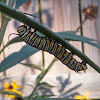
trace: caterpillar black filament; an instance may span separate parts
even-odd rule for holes
[[[78,62],[74,57],[73,59],[73,55],[72,53],[67,51],[65,47],[62,46],[54,40],[52,39],[50,39],[46,37],[42,37],[38,35],[37,35],[35,31],[33,32],[31,32],[31,31],[27,26],[23,25],[19,27],[18,27],[17,31],[19,34],[19,35],[23,40],[25,42],[33,47],[34,47],[41,50],[49,52],[51,54],[52,54],[64,64],[71,69],[77,72],[84,70],[84,72],[87,68],[86,63],[84,61],[80,62]]]

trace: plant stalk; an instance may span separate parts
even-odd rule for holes
[[[41,4],[41,0],[38,0],[38,7],[39,17],[40,18],[39,21],[42,25],[42,16],[41,9],[42,11]],[[44,70],[45,64],[45,60],[44,53],[45,55],[44,51],[40,51],[42,52],[42,66]]]
[[[27,100],[31,100],[32,96],[33,96],[34,92],[37,88],[41,81],[47,73],[51,68],[53,65],[55,61],[57,61],[55,57],[50,64],[47,69],[42,71],[42,75],[40,79],[37,83],[34,89],[29,97],[29,99]]]

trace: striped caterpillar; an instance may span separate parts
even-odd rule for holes
[[[64,64],[72,70],[75,70],[73,71],[78,72],[83,70],[85,71],[87,69],[86,62],[82,61],[83,62],[78,62],[74,57],[73,59],[73,55],[72,53],[67,51],[65,47],[61,46],[59,43],[54,40],[47,37],[42,37],[36,34],[36,30],[33,31],[35,32],[31,32],[30,27],[29,29],[26,25],[22,25],[18,27],[17,32],[20,34],[18,34],[23,40],[25,42],[33,47],[34,47],[41,50],[49,52],[51,54],[52,54]]]

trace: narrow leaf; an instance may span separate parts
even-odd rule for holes
[[[42,82],[38,85],[42,86],[41,85],[49,87],[55,87],[55,86],[48,84],[50,83],[44,82]]]
[[[22,98],[23,97],[19,94],[12,91],[6,91],[0,90],[0,93],[4,94],[15,95],[17,97],[18,97]]]
[[[20,51],[13,53],[4,59],[0,64],[0,72],[4,71],[9,68],[19,63],[25,59],[29,57],[33,54],[39,51],[40,50],[36,49],[35,48],[28,45],[26,45],[23,47],[22,48]]]
[[[33,64],[23,63],[19,63],[21,64],[29,67],[38,69],[42,71],[42,68],[41,70],[40,66]]]
[[[67,31],[69,32],[58,32],[57,34],[58,36],[67,40],[78,41],[80,41],[91,45],[96,47],[100,49],[100,42],[97,40],[89,38],[86,37],[73,34],[69,34],[72,32]],[[98,43],[93,43],[96,42]]]
[[[36,80],[36,84],[38,84],[41,80],[42,79],[45,72],[46,71],[42,71],[37,77]]]
[[[61,32],[57,32],[57,34],[70,34],[75,35],[73,34],[77,31],[63,31]]]

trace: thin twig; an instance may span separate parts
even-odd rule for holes
[[[75,35],[77,31],[78,33],[78,31],[86,21],[87,19],[86,17],[81,23],[78,28],[77,28],[75,33],[74,33]]]

